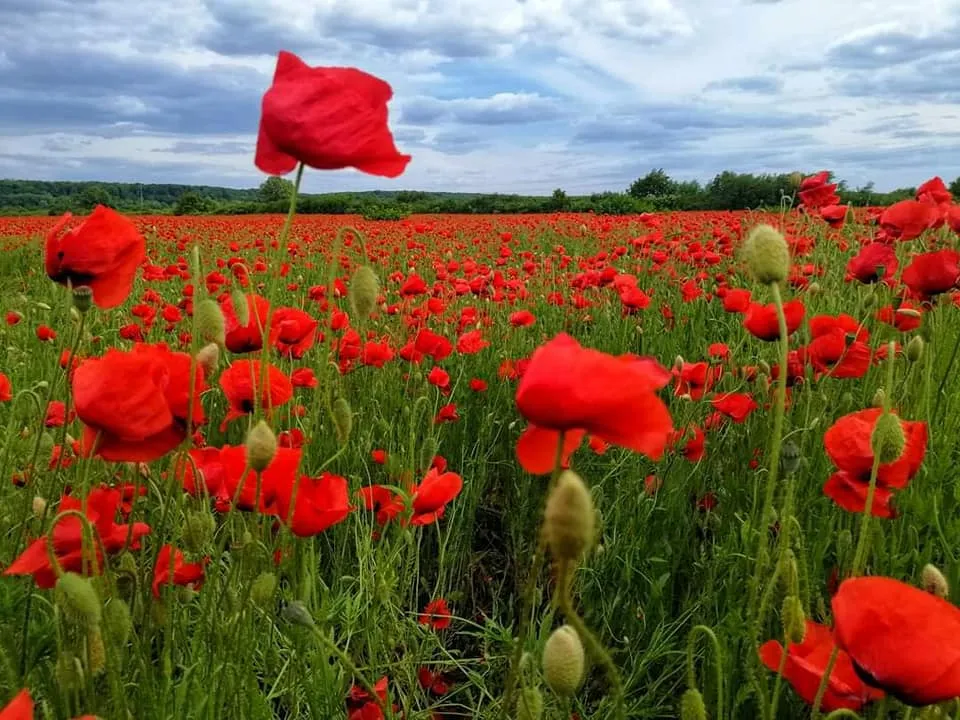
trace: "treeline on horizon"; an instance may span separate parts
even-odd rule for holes
[[[610,214],[614,215],[669,210],[736,210],[777,208],[792,198],[803,174],[755,174],[724,171],[707,183],[673,180],[663,169],[656,169],[632,183],[624,192],[607,192],[575,197],[558,188],[550,196],[536,196],[408,191],[375,191],[300,195],[297,212],[312,214],[358,214],[370,219],[400,219],[412,214],[514,214],[556,212]],[[59,215],[65,212],[86,213],[100,203],[128,213],[192,215],[273,213],[286,211],[293,186],[289,180],[271,176],[257,190],[188,185],[56,181],[0,180],[0,215]],[[837,189],[843,203],[858,206],[883,206],[914,196],[916,188],[906,187],[887,192],[876,192],[872,183],[852,190],[841,180]],[[949,186],[955,196],[960,196],[960,177]]]

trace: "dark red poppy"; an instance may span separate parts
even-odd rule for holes
[[[56,282],[74,287],[87,286],[92,290],[94,303],[100,308],[111,308],[122,304],[130,294],[137,270],[145,258],[145,240],[130,219],[105,206],[98,205],[80,225],[63,234],[63,230],[72,216],[68,211],[47,235],[45,247],[45,267],[47,275]]]
[[[153,596],[159,599],[161,587],[169,585],[191,586],[197,591],[203,586],[205,562],[187,563],[183,552],[169,544],[165,544],[159,552],[154,570],[152,585]],[[172,560],[173,570],[171,575],[171,558]]]
[[[882,577],[859,577],[845,580],[832,600],[837,645],[848,653],[861,677],[871,685],[881,688],[908,705],[929,706],[960,696],[960,648],[956,645],[960,632],[960,610],[951,603],[932,594],[893,579]]]
[[[229,403],[229,407],[224,420],[224,425],[237,418],[253,412],[258,401],[262,407],[269,409],[277,408],[291,400],[293,395],[293,386],[288,376],[275,366],[268,364],[265,387],[263,384],[260,360],[238,360],[220,375],[219,383]]]
[[[273,482],[272,488],[276,505],[276,513],[283,524],[288,524],[293,533],[299,537],[312,537],[343,521],[354,508],[349,504],[347,479],[324,471],[319,478],[302,476],[296,484],[291,475],[284,475]],[[294,506],[292,517],[289,513]]]
[[[918,295],[925,298],[949,291],[955,288],[960,278],[960,252],[948,249],[917,254],[902,273],[902,282]]]
[[[451,623],[452,614],[445,598],[437,598],[429,602],[425,607],[423,613],[419,614],[418,622],[422,625],[428,625],[435,630],[443,630],[450,627]]]
[[[554,431],[584,430],[612,444],[643,453],[654,459],[661,457],[672,429],[670,413],[656,392],[670,381],[670,373],[652,359],[626,355],[618,357],[580,346],[572,337],[561,333],[534,352],[519,384],[515,401],[521,414],[536,427]]]
[[[279,175],[291,172],[299,162],[318,169],[337,169],[352,167],[369,174],[392,177],[401,175],[411,158],[397,151],[387,123],[387,103],[392,96],[392,89],[386,82],[354,68],[330,67],[310,67],[294,54],[280,51],[272,84],[264,95],[255,161],[256,166],[265,173]]]
[[[800,697],[812,706],[835,646],[833,636],[829,628],[807,619],[804,640],[800,643],[791,643],[787,649],[787,657],[783,675]],[[828,712],[842,708],[858,710],[871,701],[882,698],[884,693],[864,683],[858,675],[849,655],[841,650],[838,654],[829,678],[820,708]],[[763,644],[758,650],[762,663],[773,672],[779,671],[784,650],[780,642],[772,640]]]
[[[903,200],[892,205],[884,210],[879,220],[881,227],[889,237],[902,241],[907,241],[917,238],[925,231],[936,223],[939,218],[937,206],[930,203],[913,200]]]
[[[895,250],[889,244],[874,242],[864,246],[857,255],[850,259],[846,267],[846,278],[856,280],[862,283],[873,283],[892,279],[898,267],[898,262]]]
[[[245,296],[247,307],[247,322],[242,325],[234,305],[233,295],[228,295],[221,304],[225,325],[225,345],[230,352],[237,353],[246,353],[262,349],[264,329],[266,325],[270,306],[269,301],[258,295],[251,294]]]
[[[746,313],[743,323],[745,329],[760,340],[767,341],[776,341],[780,338],[779,326],[775,304],[764,305],[757,303],[751,303]],[[801,326],[805,313],[805,308],[802,300],[793,300],[783,304],[788,336],[792,334]]]
[[[865,510],[870,475],[874,458],[871,441],[873,430],[882,411],[878,408],[869,408],[840,417],[824,434],[824,446],[837,471],[831,475],[824,487],[824,493],[845,510],[859,513]],[[877,486],[871,513],[878,517],[889,518],[895,515],[890,503],[892,491],[903,489],[919,470],[925,455],[927,443],[927,428],[925,422],[900,420],[906,441],[902,455],[897,460],[880,465],[877,478]]]
[[[318,323],[313,317],[304,311],[296,308],[283,307],[275,309],[271,319],[270,342],[281,356],[299,359],[314,345]]]
[[[195,427],[205,421],[200,395],[206,389],[203,370],[198,363],[195,368],[192,409],[190,404],[191,386],[190,379],[191,357],[185,353],[173,352],[163,345],[138,344],[129,353],[110,348],[103,357],[84,360],[74,373],[72,383],[76,414],[84,424],[83,439],[83,453],[94,453],[106,460],[121,462],[149,462],[165,455],[185,440],[188,417]]]

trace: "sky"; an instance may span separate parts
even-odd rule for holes
[[[252,164],[260,104],[280,49],[297,53],[310,65],[351,65],[386,79],[394,89],[389,118],[399,150],[414,156],[404,176],[389,181],[352,171],[307,171],[305,192],[384,189],[547,194],[560,187],[571,195],[622,189],[653,168],[664,168],[673,178],[707,180],[720,171],[777,172],[831,170],[853,188],[873,180],[879,190],[916,185],[936,174],[949,181],[960,175],[960,0],[433,0],[0,0],[0,178],[158,182],[255,187],[265,178]]]

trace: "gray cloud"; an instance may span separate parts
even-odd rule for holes
[[[430,97],[417,97],[402,103],[400,117],[403,122],[415,125],[432,125],[442,121],[475,125],[519,125],[554,120],[562,116],[562,109],[555,99],[529,93],[501,93],[485,98],[462,98],[447,100]]]
[[[778,94],[782,89],[784,81],[775,77],[759,75],[738,77],[712,82],[706,86],[705,90],[730,90],[763,95],[771,95]]]

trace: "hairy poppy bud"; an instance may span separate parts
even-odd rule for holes
[[[577,691],[583,679],[585,660],[584,648],[579,636],[574,628],[567,624],[554,630],[547,640],[543,651],[542,664],[544,679],[553,692],[561,697],[570,697]]]
[[[106,650],[101,631],[99,627],[93,627],[88,630],[87,635],[87,653],[89,665],[88,669],[92,675],[98,675],[105,669],[106,663]]]
[[[822,288],[820,284],[816,282],[811,282],[807,287],[806,292],[808,296],[813,297],[822,294]]]
[[[361,265],[356,270],[350,282],[349,293],[349,299],[352,311],[357,318],[364,319],[370,316],[376,306],[377,298],[379,294],[379,281],[374,271],[368,265]]]
[[[797,562],[793,551],[788,549],[784,554],[780,566],[780,578],[787,594],[796,594],[799,586],[799,575]]]
[[[198,338],[205,343],[214,343],[219,346],[223,346],[225,342],[225,319],[220,305],[214,300],[206,297],[194,306],[194,320]]]
[[[235,288],[231,294],[231,302],[239,327],[246,327],[250,322],[250,309],[247,297],[240,288]]]
[[[424,439],[420,449],[419,463],[420,469],[425,469],[430,467],[438,450],[438,442],[433,436],[429,436]]]
[[[799,643],[803,642],[806,627],[805,622],[806,618],[802,606],[798,597],[794,595],[788,595],[784,598],[781,615],[785,638],[791,643]]]
[[[99,626],[102,618],[102,605],[99,597],[90,580],[75,573],[63,573],[57,581],[55,595],[57,604],[66,617],[79,628],[88,629]]]
[[[920,360],[923,354],[925,347],[925,342],[921,336],[917,335],[912,338],[906,345],[905,352],[907,359],[911,362],[916,362]]]
[[[698,689],[694,688],[690,688],[684,692],[681,701],[680,716],[680,720],[707,720],[707,715],[704,701],[702,696]]]
[[[299,626],[312,629],[315,625],[313,617],[302,601],[292,601],[283,608],[281,615],[286,621]]]
[[[878,303],[877,297],[873,291],[870,290],[864,294],[859,304],[861,312],[868,312],[874,308]]]
[[[191,249],[191,267],[193,275],[193,278],[199,280],[202,273],[201,265],[200,250],[198,245],[194,245]]]
[[[352,410],[348,401],[343,397],[338,397],[333,403],[331,410],[332,417],[339,445],[345,445],[348,441],[352,431],[353,419]]]
[[[796,472],[799,467],[801,459],[800,448],[792,439],[788,439],[783,444],[781,452],[781,467],[785,475],[791,475]]]
[[[883,407],[886,399],[886,394],[883,388],[878,388],[875,392],[871,400],[871,405],[874,407]]]
[[[276,574],[270,572],[263,572],[254,581],[251,588],[250,597],[254,605],[261,609],[265,610],[272,606],[277,582]]]
[[[743,253],[752,275],[759,282],[765,284],[772,284],[782,282],[788,275],[790,264],[789,248],[782,234],[774,228],[765,224],[757,226],[750,231],[743,248]]]
[[[871,437],[871,445],[873,451],[883,464],[895,461],[902,455],[905,445],[905,437],[900,419],[891,413],[884,413],[878,418]]]
[[[921,576],[923,588],[928,592],[941,598],[946,598],[949,594],[949,584],[942,572],[935,566],[931,564],[924,565]]]
[[[562,473],[547,500],[543,530],[548,544],[554,557],[558,560],[578,561],[594,540],[596,516],[591,496],[582,479],[575,473],[569,470]]]
[[[90,310],[93,295],[92,290],[89,286],[84,285],[73,288],[72,296],[73,306],[79,313],[84,314]]]
[[[212,515],[206,511],[187,512],[182,529],[184,547],[190,552],[199,553],[209,544],[213,537],[216,526],[216,522]]]
[[[517,720],[540,720],[543,713],[543,698],[539,689],[535,687],[526,687],[521,690],[520,696],[517,702]]]
[[[219,364],[220,349],[216,343],[211,343],[206,345],[198,351],[197,358],[197,363],[203,370],[205,376],[210,376],[215,372]]]
[[[760,360],[757,365],[760,373],[766,376],[770,376],[772,372],[770,365],[765,360]]]
[[[45,514],[47,506],[46,500],[43,497],[35,496],[32,502],[32,512],[36,519],[42,519]]]
[[[111,643],[115,647],[125,646],[132,630],[132,620],[129,606],[124,600],[114,597],[103,608],[103,628],[106,632]]]
[[[247,462],[250,468],[257,473],[263,472],[271,463],[277,451],[277,439],[270,427],[265,421],[261,420],[247,434],[246,444]]]
[[[58,656],[54,671],[55,678],[59,689],[63,692],[67,693],[77,691],[85,686],[84,673],[81,661],[74,653],[64,650]]]

